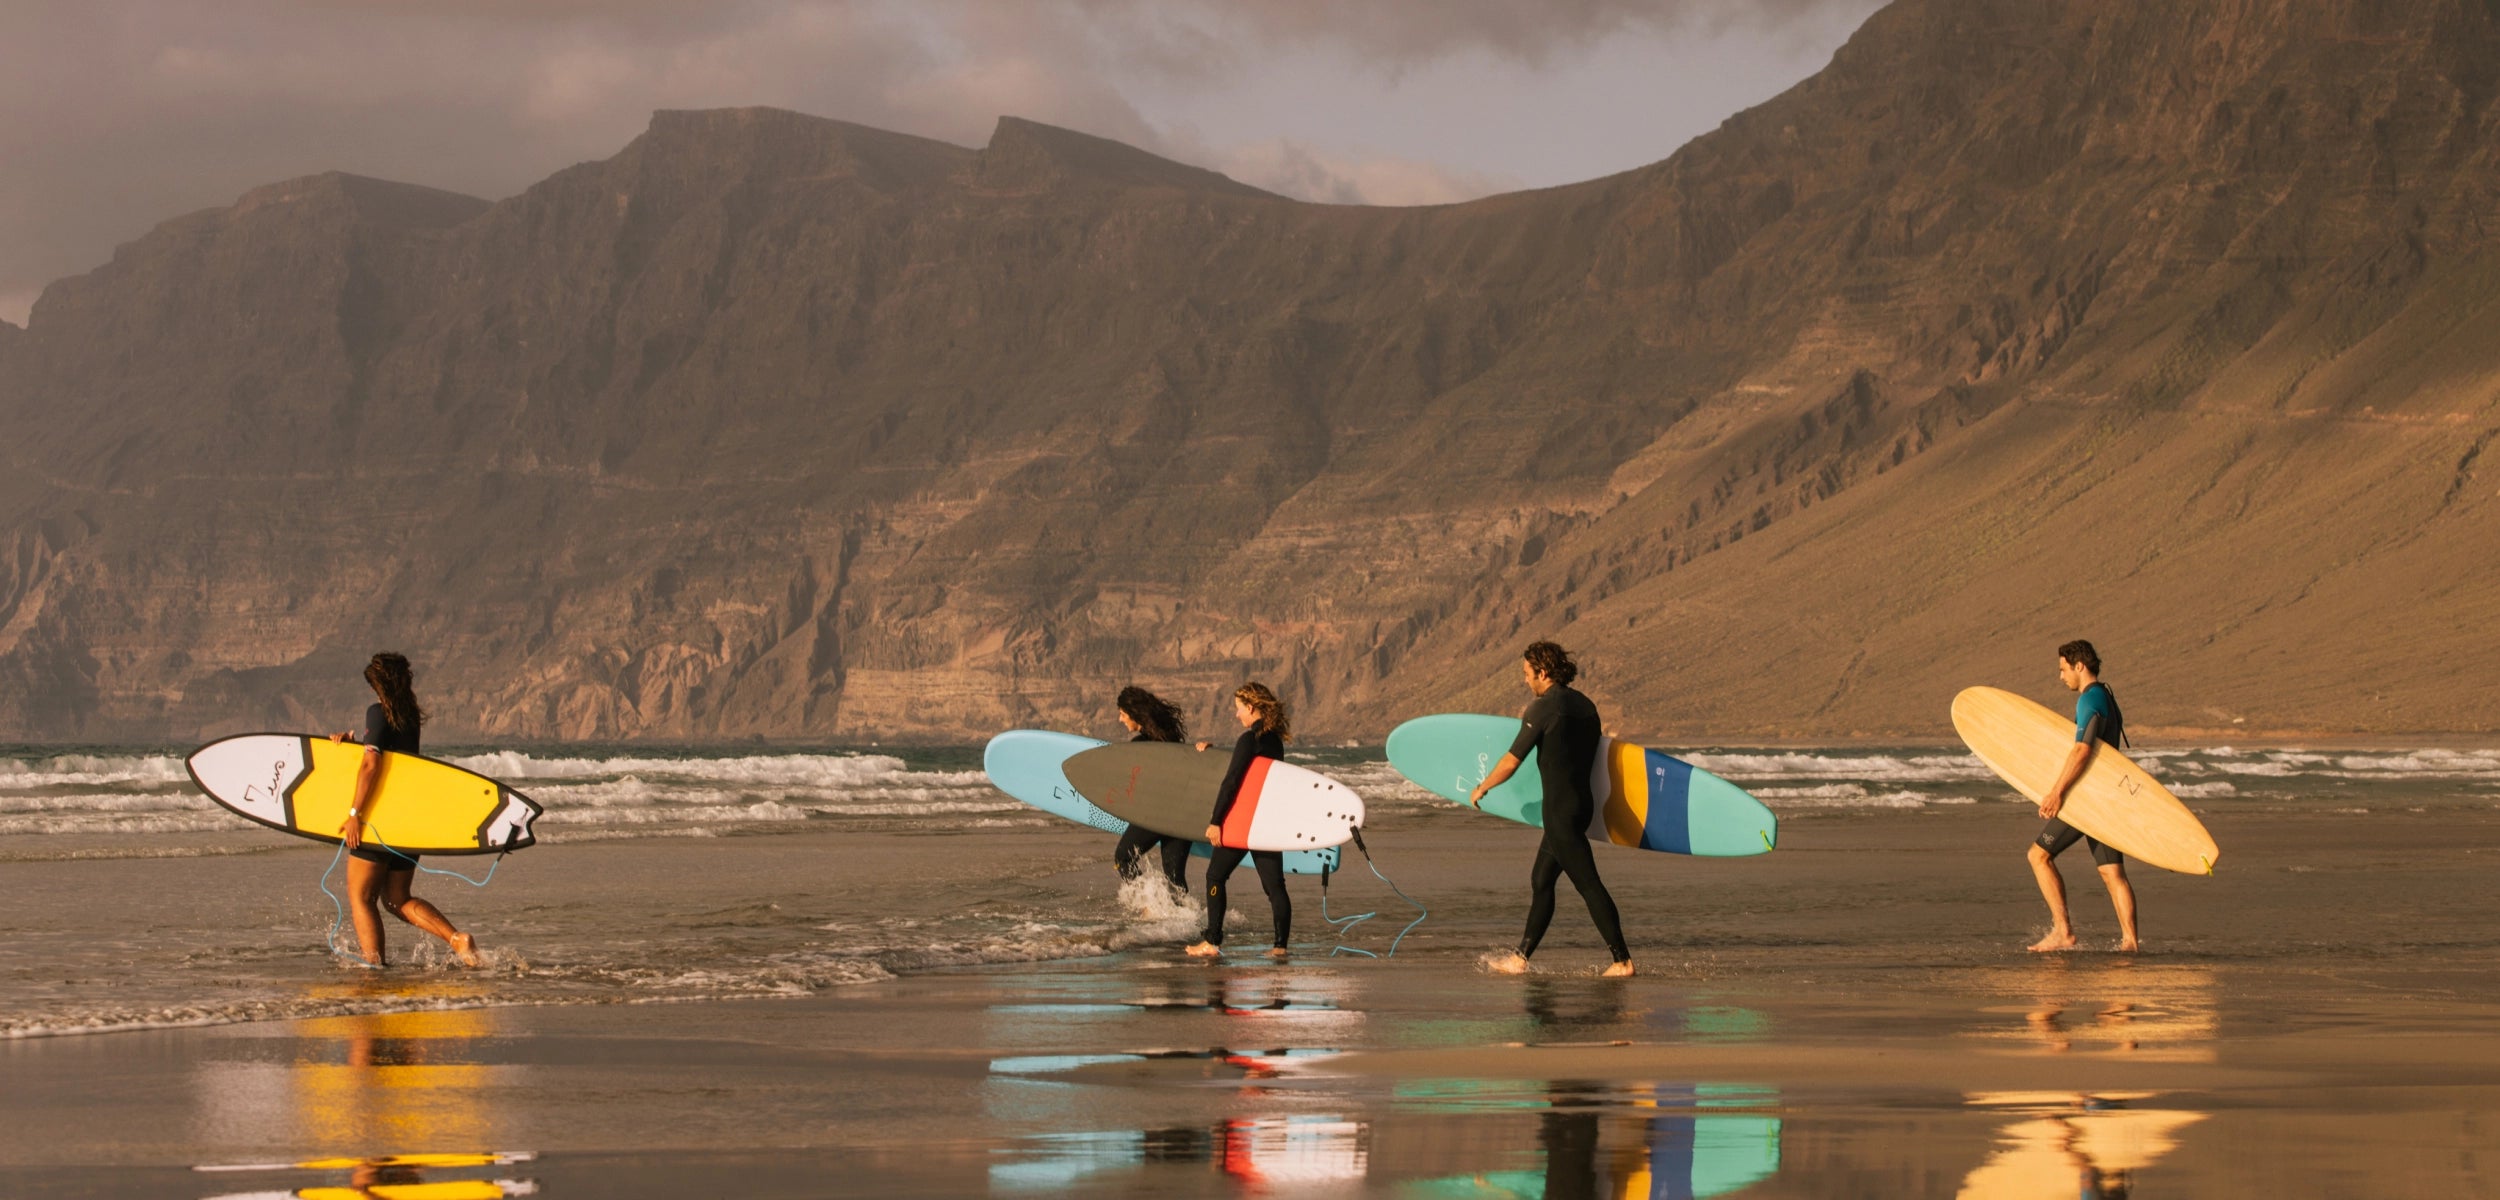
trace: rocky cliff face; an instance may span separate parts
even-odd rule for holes
[[[2260,732],[2455,732],[2492,726],[2500,507],[2480,455],[2499,425],[2500,7],[2481,0],[2209,0],[2153,10],[2117,0],[1904,0],[1876,15],[1823,73],[1649,169],[1444,209],[1373,210],[1299,204],[1093,137],[1009,119],[980,152],[780,111],[662,113],[633,145],[498,204],[335,174],[278,185],[165,225],[42,297],[26,330],[0,334],[0,738],[180,738],[241,726],[335,726],[361,708],[357,668],[374,648],[410,652],[442,738],[967,739],[1013,724],[1102,727],[1111,691],[1134,680],[1186,701],[1205,725],[1240,678],[1278,683],[1315,737],[1375,737],[1414,711],[1516,706],[1510,660],[1531,635],[1585,648],[1591,689],[1627,732],[1723,738],[1943,735],[1951,691],[1981,681],[2047,691],[2052,647],[2079,634],[2101,642],[2137,726]]]

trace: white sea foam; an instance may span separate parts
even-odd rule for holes
[[[1752,790],[1755,796],[1776,809],[1843,808],[1917,808],[1933,804],[1960,805],[1977,803],[1974,798],[1945,796],[1910,790],[1875,791],[1855,782],[1797,787],[1763,787]]]
[[[2462,751],[2427,749],[2392,755],[2352,755],[2333,760],[2341,770],[2338,774],[2365,776],[2372,774],[2389,774],[2421,778],[2500,778],[2500,751]],[[2318,761],[2329,761],[2318,755]]]
[[[1993,778],[1992,772],[1974,756],[1968,754],[1892,756],[1788,752],[1784,753],[1708,753],[1683,756],[1695,765],[1738,782],[1759,780],[1848,779],[1894,782],[1934,782],[1979,781]]]
[[[2226,781],[2217,781],[2208,783],[2168,785],[2173,794],[2183,800],[2194,799],[2205,799],[2234,796],[2238,793],[2235,785]]]

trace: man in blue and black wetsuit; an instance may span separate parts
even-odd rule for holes
[[[2068,793],[2086,769],[2098,745],[2120,746],[2123,736],[2123,717],[2109,687],[2099,681],[2100,660],[2091,642],[2076,639],[2058,648],[2060,682],[2078,694],[2075,743],[2059,776],[2037,808],[2046,822],[2027,855],[2054,922],[2048,934],[2027,948],[2035,952],[2073,949],[2078,943],[2071,926],[2064,884],[2053,859],[2078,840],[2086,843],[2110,896],[2121,931],[2120,952],[2135,952],[2139,947],[2135,896],[2125,871],[2123,854],[2057,819]]]

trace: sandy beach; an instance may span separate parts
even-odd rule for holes
[[[1099,834],[1051,822],[940,834],[901,826],[551,844],[516,858],[484,892],[427,884],[497,957],[482,972],[418,963],[377,974],[340,970],[319,946],[327,906],[308,885],[327,852],[243,836],[232,854],[11,861],[4,982],[21,1012],[97,990],[141,993],[179,972],[189,988],[266,994],[265,1019],[0,1041],[0,1193],[51,1196],[228,1196],[364,1183],[373,1195],[1214,1195],[1280,1193],[1446,1196],[2481,1196],[2500,1186],[2499,900],[2489,885],[2500,825],[2474,784],[2417,789],[2369,811],[2319,805],[2204,806],[2228,857],[2212,879],[2137,869],[2148,951],[2114,955],[2107,904],[2079,857],[2066,865],[2086,952],[2024,954],[2045,920],[2019,856],[2036,821],[2006,802],[1786,811],[1779,853],[1734,861],[1612,851],[1601,857],[1645,974],[1601,981],[1602,948],[1569,895],[1532,977],[1493,977],[1478,960],[1515,938],[1532,833],[1445,807],[1383,805],[1370,839],[1384,869],[1432,914],[1385,960],[1338,952],[1314,879],[1296,879],[1297,954],[1279,966],[1244,952],[1205,966],[1174,952],[1187,918],[1124,907]],[[1381,953],[1413,913],[1358,864],[1331,883],[1330,916],[1374,910],[1341,944]],[[632,979],[675,962],[688,974],[747,958],[781,963],[777,998],[707,999]],[[65,948],[115,938],[186,955],[125,973]],[[482,1155],[427,1167],[347,1162],[410,1154]],[[1236,906],[1255,931],[1267,917],[1254,887]],[[469,1181],[457,1193],[378,1189]]]

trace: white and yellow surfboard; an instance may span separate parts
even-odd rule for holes
[[[314,840],[335,843],[353,796],[364,745],[296,734],[257,733],[224,738],[195,750],[186,763],[194,782],[219,805],[257,823]],[[456,766],[422,756],[384,752],[382,773],[367,812],[365,840],[409,853],[450,855],[500,853],[534,845],[533,823],[543,810],[526,796],[494,780]]]
[[[2215,841],[2186,806],[2161,783],[2115,748],[2103,744],[2094,752],[2058,814],[2073,827],[2135,859],[2177,872],[2210,875],[2220,854]],[[2074,743],[2074,722],[2029,699],[1992,687],[1971,687],[1956,695],[1950,712],[1957,731],[1975,755],[2025,797],[2037,803],[2058,778]]]

